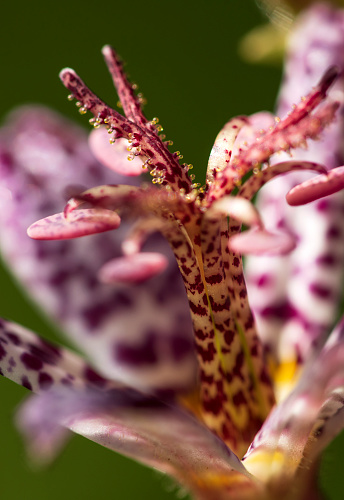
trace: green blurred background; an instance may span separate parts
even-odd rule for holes
[[[145,110],[148,117],[158,116],[169,139],[173,139],[175,148],[184,154],[184,161],[194,163],[195,170],[204,169],[213,140],[223,124],[233,115],[248,114],[264,109],[272,110],[280,79],[280,68],[251,66],[243,62],[237,54],[238,41],[248,30],[265,21],[253,0],[173,1],[127,1],[97,2],[60,0],[56,2],[20,1],[2,3],[1,12],[1,117],[13,107],[23,103],[45,103],[87,127],[88,123],[66,99],[67,93],[58,80],[58,71],[65,66],[73,67],[93,89],[112,105],[118,102],[100,52],[105,43],[113,44],[127,64],[126,68],[132,80],[138,83],[148,101]],[[75,437],[57,461],[47,470],[35,471],[27,460],[22,443],[12,424],[15,409],[27,391],[6,380],[1,380],[0,444],[0,500],[67,499],[99,500],[111,498],[122,500],[175,498],[176,492],[170,480],[79,437]],[[17,321],[51,338],[56,338],[51,328],[31,307],[2,267],[0,273],[0,315]],[[331,499],[343,499],[340,490],[344,439],[339,438],[327,453],[322,466],[322,482]]]

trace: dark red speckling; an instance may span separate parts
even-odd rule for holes
[[[5,334],[12,343],[13,344],[16,346],[17,346],[21,345],[21,341],[19,337],[15,334],[11,332],[5,332]]]
[[[234,406],[246,405],[247,403],[246,399],[242,391],[238,391],[234,396],[233,394],[233,398],[232,398]]]
[[[319,283],[313,283],[309,285],[309,289],[311,293],[322,299],[326,299],[330,298],[332,294],[332,290],[331,289],[326,287]]]
[[[51,387],[53,383],[53,379],[48,373],[44,372],[41,372],[39,373],[38,382],[41,390],[47,390]]]
[[[26,352],[24,352],[20,357],[21,362],[23,363],[26,369],[31,370],[37,371],[41,369],[43,365],[43,363],[40,359],[33,355]]]
[[[6,352],[2,344],[0,342],[0,361],[6,356]]]
[[[211,342],[206,348],[201,347],[203,346],[197,345],[196,344],[196,348],[199,355],[202,358],[203,362],[209,362],[213,360],[216,351],[214,346]]]
[[[189,304],[191,311],[195,314],[199,316],[206,316],[207,314],[207,309],[201,306],[202,305],[197,305],[193,304],[190,300]]]
[[[90,367],[87,366],[84,371],[84,376],[88,382],[89,382],[99,387],[103,387],[106,383],[106,379],[105,379],[97,373]]]
[[[224,335],[224,339],[227,345],[230,346],[232,343],[234,339],[234,335],[235,335],[233,331],[226,331]]]
[[[240,263],[240,259],[238,257],[234,257],[233,262],[233,266],[238,267],[239,267]]]
[[[206,279],[207,283],[208,283],[212,285],[221,283],[223,280],[223,278],[221,274],[217,274],[215,275],[207,276]]]
[[[21,385],[26,388],[30,390],[32,390],[32,386],[30,382],[29,381],[27,376],[23,376],[21,380]]]

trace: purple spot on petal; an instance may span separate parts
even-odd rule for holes
[[[106,384],[107,381],[101,376],[97,373],[91,368],[87,366],[84,371],[84,375],[87,380],[88,381],[97,386],[102,387]]]
[[[40,389],[45,390],[49,389],[53,383],[53,379],[48,373],[44,372],[40,372],[38,379],[38,384],[39,382]]]
[[[193,350],[193,345],[190,341],[190,340],[182,336],[173,336],[170,341],[171,348],[173,359],[173,360],[177,362],[181,361],[186,357],[190,355],[190,354]]]
[[[60,352],[58,348],[40,339],[41,347],[35,344],[28,344],[29,350],[33,357],[37,358],[43,362],[48,364],[55,365],[59,356],[60,356]]]
[[[26,369],[30,370],[34,370],[37,371],[41,369],[43,365],[43,362],[37,357],[33,355],[26,352],[24,352],[20,357],[20,358]]]
[[[333,266],[335,266],[338,262],[338,260],[335,255],[331,254],[325,254],[321,256],[320,256],[316,259],[316,263],[320,265]]]
[[[144,337],[140,344],[134,345],[127,344],[123,343],[114,343],[114,359],[119,362],[125,364],[134,366],[151,365],[157,363],[158,359],[157,354],[155,350],[156,334],[151,332],[150,332]]]
[[[323,212],[327,211],[330,207],[329,201],[325,199],[322,199],[317,202],[315,206],[318,212]]]
[[[6,335],[11,342],[16,346],[17,346],[21,345],[21,341],[18,335],[14,333],[10,332],[6,332]]]
[[[257,279],[256,283],[257,287],[261,287],[270,286],[273,282],[273,278],[270,274],[264,273]]]
[[[72,384],[71,380],[66,377],[65,377],[60,380],[61,384],[63,384],[65,386],[71,386]]]
[[[337,239],[341,237],[341,229],[337,226],[331,226],[328,230],[326,236],[328,238],[333,239]]]
[[[328,288],[319,283],[311,283],[309,287],[310,292],[318,297],[323,299],[327,299],[331,297],[332,293],[331,289]]]
[[[32,386],[27,376],[23,376],[21,380],[21,385],[30,390],[32,390]]]
[[[6,355],[6,351],[1,343],[0,344],[0,362]]]

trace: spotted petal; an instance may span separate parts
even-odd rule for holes
[[[223,498],[239,485],[246,494],[259,488],[236,456],[217,438],[192,416],[172,405],[168,405],[129,389],[123,388],[103,393],[91,391],[86,393],[71,390],[53,391],[29,400],[22,409],[19,422],[32,450],[39,453],[51,453],[61,432],[60,424],[110,449],[133,458],[172,476],[188,487],[201,498]],[[43,455],[42,459],[50,457]]]
[[[30,296],[46,309],[75,343],[85,352],[102,373],[110,378],[127,379],[137,387],[158,390],[191,388],[196,380],[191,323],[184,289],[171,252],[165,242],[155,234],[144,250],[152,249],[167,256],[171,265],[160,275],[151,279],[148,286],[108,285],[99,282],[97,274],[103,265],[122,254],[121,245],[127,227],[124,223],[116,231],[89,236],[86,244],[82,240],[42,242],[29,240],[25,230],[33,221],[61,210],[67,198],[97,184],[108,184],[115,181],[128,182],[127,178],[114,177],[114,173],[101,166],[88,151],[86,134],[52,113],[45,110],[28,108],[18,112],[0,134],[0,168],[2,184],[10,196],[0,198],[0,223],[1,245],[4,258],[18,278],[30,292]]]
[[[286,476],[292,477],[298,467],[302,462],[307,463],[310,458],[315,459],[326,442],[329,433],[327,427],[327,434],[321,441],[322,431],[322,425],[327,411],[328,420],[334,419],[337,425],[335,431],[338,432],[343,426],[342,413],[343,401],[340,401],[340,395],[343,391],[344,385],[344,345],[343,341],[344,319],[340,323],[316,358],[307,365],[294,391],[279,405],[272,412],[257,435],[244,461],[249,470],[260,475],[263,471],[257,469],[265,467],[265,479],[271,480],[273,476],[282,473]],[[330,411],[337,407],[335,413]]]
[[[31,225],[27,231],[29,237],[39,240],[58,240],[78,238],[92,234],[96,234],[119,228],[120,222],[120,218],[118,214],[109,210],[99,209],[83,209],[72,212],[67,218],[63,213],[59,213],[40,220]]]
[[[30,331],[10,322],[0,320],[0,366],[1,374],[22,385],[41,394],[29,399],[21,409],[18,420],[19,425],[26,436],[30,452],[38,459],[49,460],[53,458],[68,437],[63,427],[83,435],[98,443],[170,474],[197,491],[230,490],[237,481],[245,488],[255,488],[255,483],[236,456],[217,438],[192,416],[183,410],[105,379],[91,369],[78,355],[43,340]]]
[[[96,388],[94,387],[110,388],[115,384],[105,380],[98,374],[79,356],[68,350],[53,344],[39,337],[31,331],[12,322],[0,319],[0,374],[29,389],[38,392],[51,389],[53,387]]]
[[[341,295],[343,279],[344,234],[342,224],[344,201],[342,192],[304,206],[289,208],[284,199],[287,192],[295,188],[294,195],[298,192],[296,185],[305,182],[309,185],[311,176],[296,172],[274,180],[260,192],[257,198],[257,205],[268,228],[272,231],[287,230],[293,234],[299,242],[297,248],[290,256],[271,259],[247,258],[247,275],[250,300],[262,337],[277,362],[282,362],[278,384],[289,389],[294,380],[297,365],[302,364],[316,347],[319,337],[331,329]],[[335,65],[342,68],[344,64],[343,36],[344,30],[344,13],[325,3],[317,3],[308,8],[300,18],[289,38],[284,78],[280,93],[277,114],[283,119],[298,100],[300,95],[305,95],[316,80],[328,66]],[[343,150],[343,105],[341,104],[334,123],[322,132],[320,140],[308,142],[307,148],[296,149],[292,156],[299,161],[315,161],[324,164],[328,170],[338,167],[344,163]],[[343,103],[343,75],[342,73],[329,91],[329,97]],[[277,168],[279,162],[290,161],[288,154],[280,153],[271,161]],[[314,192],[319,195],[320,184]],[[318,180],[325,177],[317,176]]]

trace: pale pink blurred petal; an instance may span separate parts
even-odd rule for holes
[[[144,252],[114,259],[104,265],[101,269],[99,273],[100,280],[104,283],[140,283],[145,281],[160,273],[166,269],[168,262],[165,256],[156,252]]]
[[[133,176],[137,176],[148,170],[143,168],[143,163],[138,156],[131,159],[130,154],[130,145],[127,139],[121,138],[117,139],[112,143],[109,142],[109,135],[104,127],[100,127],[93,130],[89,135],[89,145],[92,152],[99,162],[114,171],[122,175]]]

